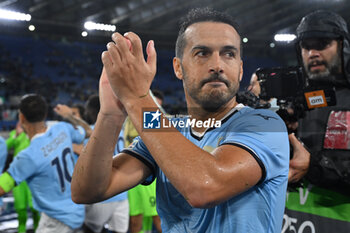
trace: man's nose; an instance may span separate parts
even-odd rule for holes
[[[320,56],[320,51],[315,49],[312,49],[308,50],[308,57],[311,58],[315,58]]]
[[[223,62],[221,57],[219,53],[218,52],[214,52],[211,57],[210,62],[209,69],[209,73],[222,73],[224,72],[223,67]]]

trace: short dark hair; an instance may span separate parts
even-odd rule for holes
[[[182,59],[185,46],[186,46],[186,41],[184,33],[187,28],[191,25],[200,22],[215,22],[224,23],[232,26],[237,32],[240,37],[238,24],[234,20],[231,16],[225,13],[216,11],[208,7],[204,8],[196,8],[189,11],[185,17],[181,19],[179,33],[176,42],[176,47],[175,51],[178,58]],[[242,44],[240,40],[240,53],[242,58]]]
[[[72,108],[77,108],[80,116],[83,118],[84,117],[84,113],[85,109],[83,104],[77,103],[75,104],[74,105],[73,103]]]
[[[25,117],[28,122],[32,123],[44,121],[46,119],[48,111],[48,105],[46,101],[41,95],[35,94],[28,94],[23,96],[20,102],[19,110]]]
[[[94,124],[96,122],[99,110],[100,110],[100,105],[99,96],[96,94],[90,96],[89,97],[85,105],[85,117],[86,121],[90,124]]]

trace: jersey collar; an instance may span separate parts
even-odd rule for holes
[[[244,107],[246,106],[241,103],[239,103],[233,108],[224,116],[221,119],[221,125],[225,123],[229,118]],[[212,130],[216,128],[217,127],[212,127],[208,128],[203,132],[202,133],[194,131],[190,126],[190,133],[192,137],[198,140],[201,140],[207,132]]]

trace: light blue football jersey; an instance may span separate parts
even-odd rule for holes
[[[3,168],[4,169],[7,158],[7,147],[6,142],[3,137],[0,136],[0,172],[3,172]],[[3,204],[3,201],[1,197],[0,199],[0,206],[4,205]]]
[[[154,171],[153,178],[157,176],[157,191],[156,195],[157,210],[161,219],[162,229],[168,233],[201,233],[205,232],[210,233],[214,232],[227,233],[280,233],[283,219],[288,178],[289,160],[289,143],[286,128],[284,123],[277,114],[270,110],[254,109],[239,105],[224,117],[221,122],[221,127],[208,129],[202,136],[197,135],[188,127],[179,130],[186,138],[199,147],[209,152],[222,145],[230,145],[239,147],[247,151],[253,156],[260,166],[263,174],[258,184],[246,191],[214,207],[206,209],[191,207],[183,197],[170,182],[158,166],[146,147],[141,138],[137,138],[130,148],[123,151],[138,158]],[[150,181],[150,177],[145,181]]]
[[[32,139],[30,145],[16,156],[8,169],[8,173],[13,177],[17,184],[26,180],[32,193],[34,209],[44,213],[53,218],[58,220],[74,229],[80,227],[84,221],[85,213],[84,205],[79,205],[74,203],[71,198],[71,177],[73,172],[74,166],[72,143],[82,143],[85,136],[85,131],[79,126],[76,130],[71,124],[64,122],[60,122],[52,125],[45,133],[35,135]]]

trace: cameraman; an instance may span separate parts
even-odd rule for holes
[[[287,206],[283,232],[299,230],[309,227],[312,232],[350,232],[350,65],[349,61],[350,55],[349,35],[347,25],[342,17],[332,12],[326,11],[317,11],[305,16],[297,27],[297,40],[296,44],[299,60],[303,66],[310,87],[315,87],[321,89],[328,88],[334,88],[337,102],[336,106],[319,108],[306,112],[306,116],[299,122],[298,134],[300,141],[291,133],[290,140],[294,150],[293,158],[290,162],[289,183],[300,181],[304,177],[304,187],[297,192],[290,192],[287,199]]]

